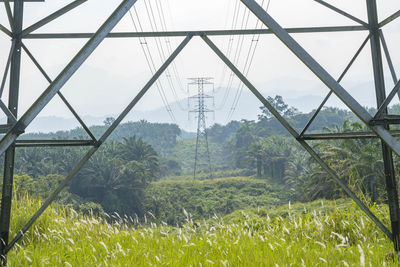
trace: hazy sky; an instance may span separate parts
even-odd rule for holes
[[[149,46],[141,45],[139,39],[109,39],[103,42],[62,90],[65,95],[80,114],[96,116],[114,115],[121,111],[148,80],[152,76],[141,48],[149,49],[156,67],[160,66],[161,60],[154,37],[143,40]],[[257,46],[248,77],[265,96],[279,94],[289,99],[311,96],[322,99],[328,91],[298,59],[272,35],[260,37],[258,42],[254,41],[258,36],[234,37],[216,37],[212,38],[223,51],[227,52],[231,45],[230,59],[237,62],[237,66],[243,70],[250,47]],[[137,27],[138,23],[136,11],[144,31],[162,30],[158,11],[164,10],[166,30],[239,29],[261,27],[251,13],[247,22],[247,14],[242,3],[231,0],[204,0],[200,1],[178,0],[139,0],[132,11]],[[224,90],[229,84],[229,71],[224,70],[224,65],[198,37],[193,39],[177,59],[175,65],[176,69],[170,67],[171,79],[175,93],[171,88],[165,75],[160,80],[160,88],[163,88],[167,102],[174,106],[173,114],[187,113],[171,103],[187,98],[186,86],[187,78],[206,76],[215,78],[216,98],[215,106],[221,108],[216,114],[218,122],[226,121],[234,99],[240,83],[234,78],[229,91]],[[335,77],[338,77],[352,56],[367,36],[367,31],[344,33],[296,34],[292,36]],[[341,16],[311,0],[271,0],[268,12],[284,27],[328,26],[339,25],[356,25],[353,21]],[[36,32],[94,32],[106,19],[121,1],[107,0],[90,0],[62,17],[41,28]],[[64,40],[27,40],[24,42],[53,79],[88,40],[82,39]],[[369,43],[342,83],[361,104],[370,106],[375,104],[372,88],[370,49]],[[20,111],[21,115],[48,85],[27,57],[23,55]],[[25,3],[24,27],[28,26],[72,1],[48,0],[43,3]],[[384,32],[398,76],[400,75],[400,20],[398,19],[384,28]],[[337,0],[328,2],[367,22],[365,0]],[[154,86],[133,111],[147,111],[163,107],[164,103],[156,86]],[[400,0],[378,0],[379,19],[382,20],[400,9]],[[39,116],[73,117],[56,98]],[[240,119],[244,110],[259,105],[255,98],[240,97],[232,119]],[[0,32],[0,71],[4,69],[10,43],[9,37]],[[113,31],[135,31],[134,26],[128,13]],[[3,6],[0,10],[0,24],[9,27]],[[145,6],[151,13],[151,7],[157,23],[152,29]],[[159,39],[159,44],[166,57],[169,51],[165,39]],[[170,38],[171,47],[173,50],[183,38]],[[387,71],[387,91],[392,88],[393,84]],[[233,21],[235,4],[239,15],[237,21]],[[177,123],[188,126],[188,121],[180,121]],[[309,110],[316,108],[316,104],[310,104]],[[236,47],[242,47],[240,54],[236,51]],[[188,109],[185,100],[182,109]],[[195,94],[193,86],[189,95]],[[7,101],[7,93],[1,98]],[[179,80],[175,75],[175,69],[179,75]],[[337,104],[333,99],[330,104]]]

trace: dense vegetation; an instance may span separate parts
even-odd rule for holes
[[[112,224],[93,216],[80,216],[72,210],[55,204],[46,211],[33,228],[9,254],[9,263],[13,266],[157,266],[165,265],[176,266],[272,266],[280,265],[307,266],[319,265],[324,266],[397,266],[396,257],[390,253],[391,243],[366,217],[362,212],[349,202],[336,203],[323,201],[307,204],[286,205],[273,210],[263,209],[245,210],[237,211],[228,217],[196,221],[191,220],[190,214],[186,213],[187,222],[178,228],[155,223],[142,225],[132,217],[121,217],[117,214],[112,215],[117,219]],[[37,200],[25,196],[14,204],[11,236],[40,204]],[[380,206],[374,206],[374,211],[381,217],[387,218],[387,210]]]
[[[181,131],[176,125],[141,121],[122,124],[111,137],[83,168],[65,191],[64,196],[58,200],[70,204],[77,210],[86,206],[100,205],[106,212],[113,212],[142,217],[149,210],[154,211],[156,205],[161,205],[158,212],[163,215],[161,219],[175,224],[181,208],[193,209],[191,214],[209,216],[211,212],[221,212],[211,206],[216,205],[220,206],[222,202],[202,201],[207,198],[205,191],[200,188],[206,185],[191,181],[193,172],[195,139],[186,133],[186,138],[180,137]],[[250,186],[254,183],[260,183],[244,193],[262,199],[266,194],[273,205],[277,203],[272,200],[283,201],[308,201],[320,198],[337,199],[345,195],[331,179],[297,144],[284,130],[277,121],[264,107],[261,111],[257,121],[233,121],[224,126],[216,124],[208,129],[213,173],[209,175],[206,168],[201,170],[196,179],[242,176],[250,176],[256,179],[246,181]],[[338,174],[367,202],[385,202],[384,191],[384,178],[378,140],[337,140],[326,142],[314,142],[313,146]],[[34,181],[38,185],[25,191],[42,198],[46,195],[35,193],[39,186],[45,193],[55,187],[63,177],[67,175],[87,149],[85,148],[66,147],[62,148],[19,148],[17,152],[16,173],[25,179]],[[334,108],[324,108],[310,127],[310,131],[331,132],[366,131],[350,112]],[[300,132],[313,113],[304,114],[287,105],[280,96],[268,99],[278,111]],[[84,129],[77,128],[69,131],[46,134],[41,133],[24,135],[23,138],[45,139],[85,139]],[[98,137],[114,119],[108,117],[103,126],[93,126],[91,129]],[[209,194],[219,196],[227,203],[228,192]],[[182,188],[186,188],[178,195],[171,200],[165,198]],[[227,178],[225,188],[234,188],[235,181]],[[250,207],[233,204],[233,208],[226,211]],[[167,205],[168,201],[179,201],[177,207]],[[274,189],[263,189],[271,184]],[[399,109],[396,105],[393,110]]]
[[[233,121],[225,125],[215,124],[208,129],[213,172],[209,175],[204,159],[200,158],[200,170],[193,181],[193,173],[195,138],[192,134],[181,131],[177,125],[154,123],[144,121],[123,123],[112,136],[88,162],[57,199],[58,204],[54,205],[24,239],[23,244],[11,253],[15,265],[70,265],[79,265],[79,260],[89,265],[118,265],[134,262],[140,265],[182,264],[223,265],[259,265],[269,258],[272,262],[299,265],[322,264],[337,265],[392,264],[391,256],[386,255],[391,249],[390,242],[354,207],[347,202],[343,204],[344,193],[319,165],[315,163],[287,133],[264,107],[256,121]],[[61,147],[57,148],[18,148],[14,181],[15,197],[21,200],[14,204],[13,232],[21,226],[44,199],[55,189],[84,154],[87,148]],[[386,203],[383,170],[379,141],[371,139],[337,140],[310,143],[321,156],[356,193],[367,205],[371,205],[387,226],[387,211],[379,204]],[[368,130],[349,112],[335,108],[324,108],[309,128],[309,132],[347,132]],[[268,99],[299,133],[313,113],[304,114],[285,104],[280,96]],[[46,134],[40,133],[23,135],[22,138],[39,139],[87,139],[82,128]],[[318,199],[338,200],[343,207],[339,209],[330,202],[327,207],[316,207],[315,202],[306,206],[312,209],[317,208],[319,212],[308,212],[304,204],[294,204],[290,210],[277,206],[287,203],[314,201]],[[107,118],[102,126],[94,126],[90,129],[98,136],[111,124],[114,118]],[[51,241],[55,249],[50,251],[46,241]],[[394,106],[391,110],[400,110],[400,106]],[[396,173],[400,169],[396,160]]]

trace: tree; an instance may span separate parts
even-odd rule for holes
[[[112,123],[114,123],[115,119],[114,117],[107,117],[103,122],[105,126],[111,126]]]
[[[284,101],[282,96],[278,95],[277,95],[273,98],[269,96],[267,97],[267,101],[275,108],[280,115],[287,117],[292,117],[300,112],[297,109],[293,107],[289,107]],[[259,120],[267,119],[267,120],[275,116],[264,106],[261,106],[260,109],[262,110],[262,114],[257,116]]]
[[[137,139],[135,135],[129,138],[125,138],[121,144],[121,156],[124,160],[129,161],[135,161],[139,162],[145,166],[147,171],[149,175],[149,178],[153,180],[159,172],[158,154],[150,145],[144,142],[141,138]]]

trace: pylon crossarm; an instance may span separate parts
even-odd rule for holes
[[[384,141],[390,148],[394,152],[398,155],[400,155],[400,144],[383,126],[377,125],[373,126],[368,124],[372,119],[372,117],[343,87],[310,55],[266,12],[253,0],[241,0],[268,28],[272,30],[277,37],[313,72],[324,84],[338,96],[341,101],[349,107],[351,111]]]
[[[57,93],[61,99],[74,116],[78,121],[83,128],[91,138],[92,140],[97,141],[96,138],[90,130],[74,109],[61,92],[62,91],[58,91],[58,93]],[[45,78],[50,84],[53,82],[52,80],[39,63],[26,46],[22,43],[22,47],[25,52]]]
[[[43,204],[21,230],[17,232],[16,236],[13,239],[5,248],[4,254],[7,254],[10,249],[18,242],[40,216],[55,199],[60,192],[64,189],[80,170],[85,164],[117,127],[126,116],[139,101],[146,93],[157,80],[170,64],[177,56],[189,42],[192,39],[193,35],[188,35],[180,44],[176,49],[157,71],[145,86],[141,90],[122,112],[115,120],[100,138],[95,146],[88,151],[79,162],[68,175],[60,184],[52,194],[47,198]]]
[[[15,27],[13,19],[13,17],[9,1],[8,0],[4,0],[5,9],[6,9],[7,16],[10,26],[12,32],[15,33]]]
[[[393,14],[379,23],[379,28],[383,27],[384,26],[394,20],[400,16],[400,10],[399,10]]]
[[[3,75],[2,80],[0,87],[0,98],[1,98],[5,85],[8,74],[9,68],[10,70],[11,59],[14,52],[15,45],[16,43],[15,39],[13,39],[11,45],[7,61]]]
[[[324,1],[320,0],[314,0],[314,1],[319,3],[332,10],[354,21],[362,25],[367,29],[368,28],[368,24],[360,19],[338,8],[329,4]]]
[[[0,31],[4,32],[6,34],[10,37],[12,37],[12,32],[7,29],[6,27],[1,24],[0,25]]]
[[[110,38],[124,38],[169,37],[183,37],[192,34],[195,36],[200,36],[203,34],[210,36],[220,36],[243,35],[268,34],[274,34],[270,29],[238,29],[236,30],[217,30],[195,31],[179,31],[153,32],[116,32],[110,33],[105,37]],[[307,27],[285,28],[288,33],[310,33],[333,32],[363,31],[368,30],[363,26],[337,26],[315,27]],[[92,37],[94,33],[32,33],[24,36],[24,39],[59,39],[82,38],[88,38]]]
[[[340,83],[343,78],[344,78],[348,71],[351,67],[365,46],[369,39],[369,34],[360,47],[350,61],[336,82]],[[328,100],[332,93],[331,89],[324,99],[305,126],[299,136],[303,136],[312,123]]]
[[[23,133],[26,128],[40,112],[51,100],[76,71],[97,47],[105,37],[123,17],[134,4],[137,0],[124,0],[99,29],[89,40],[71,61],[42,94],[32,105],[18,121],[14,127],[0,140],[0,155],[4,153],[7,148],[14,142],[19,135]]]
[[[88,0],[77,0],[73,2],[60,9],[48,16],[28,27],[22,31],[22,36],[24,36],[38,29],[43,26],[59,17],[73,9],[78,6],[87,1]]]
[[[380,38],[385,55],[388,66],[390,70],[391,74],[394,83],[395,85],[398,81],[398,80],[391,57],[385,40],[384,35],[382,30],[379,30],[379,32]],[[399,97],[400,99],[400,95],[399,93]]]
[[[221,59],[236,75],[249,89],[282,125],[302,146],[312,157],[339,185],[346,193],[366,214],[388,237],[388,238],[392,239],[392,234],[387,228],[352,191],[348,187],[345,182],[340,179],[337,175],[323,160],[304,140],[299,139],[299,135],[296,131],[262,95],[252,84],[234,65],[218,48],[207,36],[202,36],[203,39],[210,47]]]

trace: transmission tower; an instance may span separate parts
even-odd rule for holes
[[[208,109],[206,103],[206,99],[210,99],[214,100],[213,96],[204,93],[205,86],[210,85],[215,85],[210,81],[214,78],[201,77],[199,78],[189,78],[188,89],[192,85],[197,86],[198,93],[196,95],[189,97],[189,102],[194,99],[196,104],[195,109],[189,110],[189,117],[191,113],[196,113],[197,123],[197,133],[195,153],[194,173],[193,174],[194,179],[196,178],[196,174],[198,166],[200,166],[200,159],[202,155],[206,160],[208,167],[210,178],[212,177],[211,161],[210,157],[208,141],[206,125],[206,113],[214,113],[214,110]],[[200,153],[202,152],[200,148],[206,149],[204,153]]]

